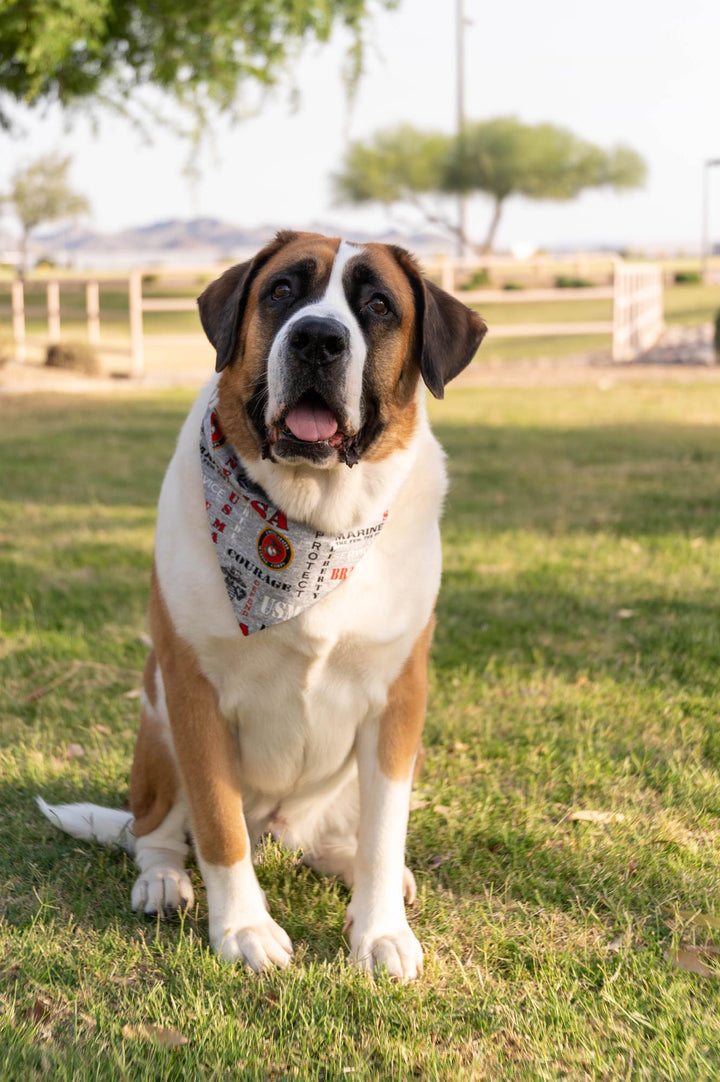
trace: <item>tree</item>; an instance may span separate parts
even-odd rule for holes
[[[607,186],[619,190],[639,187],[645,182],[646,166],[636,151],[621,145],[607,151],[582,139],[566,129],[550,124],[528,125],[511,116],[466,124],[460,136],[451,137],[425,133],[406,126],[376,134],[369,144],[351,144],[342,171],[334,180],[340,200],[352,202],[408,203],[422,210],[428,220],[441,225],[468,244],[468,238],[445,216],[429,211],[422,197],[430,194],[438,197],[481,192],[491,196],[494,210],[486,237],[480,249],[484,253],[491,251],[506,199],[518,194],[532,199],[567,200],[577,197],[583,190]]]
[[[351,144],[346,155],[343,172],[334,177],[336,193],[341,201],[355,203],[373,201],[389,205],[399,201],[419,205],[419,197],[424,193],[442,191],[447,158],[451,148],[452,138],[442,133],[420,131],[409,125],[402,125],[394,129],[378,132],[367,145],[357,141]]]
[[[11,178],[9,189],[0,202],[11,207],[21,226],[21,253],[19,273],[24,274],[27,268],[28,244],[32,232],[41,224],[75,216],[90,211],[87,199],[71,189],[67,176],[71,158],[54,153],[43,156],[26,166],[17,169]]]
[[[36,106],[57,100],[63,107],[97,102],[121,107],[140,86],[154,86],[177,100],[202,121],[210,105],[229,112],[237,101],[238,88],[245,83],[273,85],[300,43],[313,38],[325,42],[336,24],[344,24],[355,35],[351,56],[359,73],[362,26],[373,6],[393,7],[397,0],[203,0],[76,0],[60,3],[56,0],[5,0],[0,6],[0,126],[12,128],[12,104]]]

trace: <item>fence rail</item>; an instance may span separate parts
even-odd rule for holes
[[[567,335],[612,335],[612,360],[621,361],[632,360],[655,344],[663,329],[663,279],[660,266],[627,263],[619,259],[597,256],[593,261],[611,270],[611,284],[579,288],[465,289],[458,276],[491,266],[517,271],[557,265],[549,260],[536,259],[527,265],[500,258],[443,260],[425,264],[425,273],[439,280],[442,287],[465,303],[478,304],[548,303],[587,300],[613,300],[612,321],[531,322],[502,324],[492,323],[491,332],[494,338],[520,338]],[[195,312],[196,300],[186,297],[146,297],[143,293],[143,280],[161,273],[176,280],[217,275],[220,268],[202,265],[178,268],[144,267],[132,271],[123,280],[128,291],[128,312],[130,347],[130,377],[139,379],[145,372],[143,313]],[[17,280],[11,284],[11,312],[16,361],[23,362],[27,356],[26,316],[45,312],[48,342],[59,341],[61,333],[61,301],[60,284],[57,280],[45,282],[46,302],[44,309],[33,306],[26,308],[23,281]],[[84,314],[89,342],[96,346],[101,344],[101,317],[99,283],[97,278],[72,282],[85,288]],[[195,337],[191,333],[186,335],[153,336],[153,342],[172,344]],[[589,256],[573,261],[574,268],[585,268],[593,262]]]

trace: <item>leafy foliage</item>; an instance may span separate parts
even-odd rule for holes
[[[30,234],[41,224],[79,215],[89,211],[89,204],[86,198],[71,189],[67,175],[71,159],[55,152],[41,157],[26,166],[18,168],[11,178],[8,192],[0,198],[0,206],[10,206],[22,228],[22,258],[21,265],[24,270],[27,257],[27,244]]]
[[[587,188],[612,187],[620,191],[643,185],[646,171],[643,159],[630,147],[620,146],[605,150],[578,137],[569,130],[549,123],[530,125],[510,116],[468,123],[458,137],[427,133],[406,125],[377,133],[368,144],[355,143],[349,148],[342,171],[336,178],[336,190],[340,199],[357,203],[375,201],[386,205],[403,201],[419,207],[421,194],[452,195],[483,192],[494,199],[493,218],[482,250],[490,250],[498,226],[504,201],[513,194],[535,199],[570,200]],[[435,215],[426,214],[427,218],[457,233],[459,229]]]
[[[502,117],[467,125],[461,138],[454,141],[452,153],[444,174],[445,191],[470,193],[482,190],[500,201],[518,193],[533,199],[566,200],[576,198],[584,189],[608,186],[622,189],[636,187],[645,181],[645,167],[639,156],[629,148],[620,146],[607,151],[580,138],[567,129],[548,123],[528,125],[513,117]]]
[[[396,128],[379,132],[366,144],[356,142],[351,144],[346,155],[344,171],[335,178],[336,193],[341,200],[354,203],[361,203],[371,201],[390,204],[400,201],[413,201],[414,196],[424,193],[441,191],[444,186],[444,169],[451,142],[450,137],[441,133],[420,131],[407,123]]]
[[[392,6],[397,0],[206,0],[202,5],[188,0],[6,0],[0,7],[0,125],[11,127],[8,102],[32,106],[55,101],[69,107],[99,94],[101,100],[119,104],[141,86],[150,84],[201,113],[211,104],[228,111],[235,103],[239,85],[245,82],[266,85],[273,84],[298,44],[311,39],[326,41],[336,23],[344,24],[355,34],[355,60],[361,44],[361,28],[373,5]]]

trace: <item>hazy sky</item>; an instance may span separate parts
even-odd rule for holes
[[[649,162],[647,189],[634,194],[589,193],[573,203],[535,203],[517,198],[508,202],[498,244],[699,244],[702,164],[706,158],[720,158],[720,63],[720,1],[708,0],[609,0],[593,5],[576,0],[507,0],[503,3],[466,0],[467,114],[470,118],[514,114],[528,122],[553,121],[605,146],[621,141],[635,147]],[[247,225],[302,225],[318,220],[344,222],[348,228],[381,228],[391,220],[384,211],[333,207],[330,175],[339,163],[348,139],[365,137],[377,129],[402,121],[451,131],[455,121],[455,0],[401,0],[399,11],[377,14],[369,31],[366,69],[353,110],[349,111],[340,79],[346,42],[340,35],[329,46],[307,49],[295,71],[301,106],[293,112],[287,89],[278,91],[259,116],[234,127],[219,122],[213,146],[204,148],[200,181],[193,190],[181,173],[189,149],[176,138],[158,131],[150,147],[125,122],[104,116],[96,133],[82,120],[67,133],[58,112],[27,115],[25,138],[13,141],[0,132],[0,185],[18,162],[56,147],[73,155],[73,183],[91,198],[94,227],[109,230],[162,218],[208,215]],[[712,172],[712,236],[720,239],[720,166]],[[472,202],[470,220],[475,235],[484,234],[490,205],[479,197]],[[396,213],[393,224],[417,223],[409,213]]]

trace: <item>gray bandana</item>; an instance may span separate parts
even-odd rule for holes
[[[295,616],[325,596],[347,578],[382,529],[387,515],[361,529],[340,535],[328,535],[304,524],[289,520],[283,512],[271,503],[267,494],[246,475],[233,448],[221,430],[214,394],[203,418],[200,440],[201,468],[209,526],[227,591],[243,634],[247,635]]]

